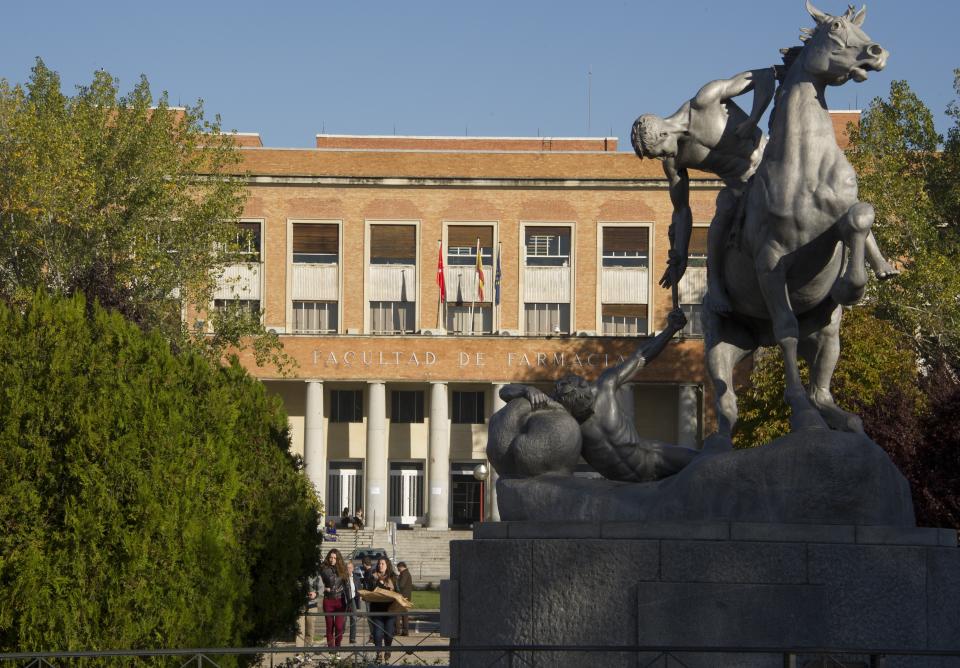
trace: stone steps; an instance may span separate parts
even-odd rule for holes
[[[451,540],[468,540],[473,538],[473,530],[459,530],[435,531],[418,527],[413,529],[401,529],[396,532],[397,543],[395,553],[396,558],[406,562],[417,587],[430,584],[438,588],[440,580],[449,578],[449,544]],[[324,540],[324,554],[329,548],[337,547],[346,558],[355,548],[370,547],[384,547],[392,556],[394,552],[390,531],[366,529],[358,531],[343,529],[337,532],[337,541]]]

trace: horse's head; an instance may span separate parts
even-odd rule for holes
[[[860,82],[866,80],[868,71],[881,71],[885,66],[889,53],[873,40],[861,29],[867,11],[865,6],[858,11],[851,4],[843,15],[832,16],[819,10],[806,0],[806,7],[816,24],[815,29],[802,29],[801,39],[805,41],[803,52],[803,67],[808,74],[828,85],[840,85],[851,79]]]

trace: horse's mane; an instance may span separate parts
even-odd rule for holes
[[[779,65],[774,65],[775,75],[778,83],[782,84],[788,71],[800,54],[804,45],[799,45],[780,49],[780,51],[783,63]]]

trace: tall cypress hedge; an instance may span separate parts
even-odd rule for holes
[[[288,449],[287,420],[280,404],[236,363],[219,369],[189,350],[176,355],[159,335],[146,334],[117,314],[86,304],[82,297],[59,298],[38,294],[28,306],[16,311],[0,303],[0,651],[255,645],[288,630],[294,624],[307,576],[316,563],[318,502]]]

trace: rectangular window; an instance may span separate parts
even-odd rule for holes
[[[681,304],[680,306],[689,321],[682,331],[685,336],[696,337],[701,337],[704,335],[703,316],[703,304]]]
[[[297,334],[323,334],[336,333],[338,329],[338,311],[336,302],[316,301],[293,301],[293,331]]]
[[[527,226],[525,230],[526,266],[569,266],[571,243],[570,228],[563,227]]]
[[[525,317],[525,334],[532,335],[570,334],[570,305],[566,303],[526,303],[524,307]]]
[[[293,223],[292,228],[292,250],[294,263],[330,264],[336,264],[338,260],[339,231],[337,224],[303,223]]]
[[[237,224],[237,231],[235,239],[233,241],[231,251],[237,254],[236,262],[260,262],[261,252],[261,224],[258,222],[241,222]]]
[[[329,416],[330,422],[341,423],[360,423],[363,419],[363,394],[362,390],[332,390],[330,394],[330,409]]]
[[[708,227],[698,226],[692,228],[688,251],[688,267],[706,267]]]
[[[493,227],[476,225],[450,225],[448,229],[447,250],[448,255],[447,266],[476,266],[477,242],[479,238],[481,253],[481,263],[486,266],[493,266]],[[492,285],[492,277],[485,277],[488,286]]]
[[[647,335],[647,304],[602,304],[603,335]]]
[[[649,259],[649,229],[645,227],[628,227],[627,226],[607,226],[603,228],[602,255],[602,267],[648,267]]]
[[[708,227],[702,226],[697,226],[692,229],[688,252],[688,260],[687,269],[680,283],[679,290],[681,302],[680,306],[687,317],[688,322],[683,331],[683,335],[693,337],[702,337],[704,333],[702,300],[706,290],[706,268]]]
[[[391,264],[412,265],[416,264],[416,226],[408,224],[376,224],[370,226],[370,264]]]
[[[409,391],[395,390],[391,392],[391,421],[394,423],[424,423],[424,391]]]
[[[489,334],[492,330],[492,305],[487,302],[482,304],[477,304],[472,308],[468,303],[461,306],[451,304],[447,305],[446,326],[448,332],[456,334]]]
[[[380,335],[395,334],[412,334],[414,330],[414,302],[392,301],[371,301],[370,306],[370,321],[371,333]]]
[[[485,420],[484,404],[485,398],[485,392],[469,391],[452,391],[452,422],[456,424],[484,424]]]
[[[261,317],[260,300],[244,299],[214,299],[214,310],[218,312],[237,311],[246,311],[257,318]]]

